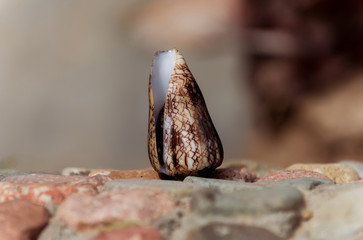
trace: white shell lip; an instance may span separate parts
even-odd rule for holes
[[[164,51],[160,51],[155,54],[154,63],[153,61],[151,81],[153,91],[154,109],[154,116],[156,120],[159,115],[161,110],[165,104],[168,86],[170,80],[174,69],[175,63],[176,50],[174,49]]]

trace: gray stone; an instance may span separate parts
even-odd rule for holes
[[[254,183],[255,184],[265,186],[290,186],[295,187],[302,190],[311,190],[323,184],[325,184],[329,185],[334,184],[334,182],[330,180],[318,178],[313,178],[307,177],[309,178],[299,178],[285,179],[274,181],[266,181]]]
[[[241,240],[239,239],[248,240],[283,240],[279,237],[273,233],[265,229],[257,227],[243,225],[223,223],[214,222],[190,232],[186,238],[188,240]]]
[[[24,171],[12,169],[0,169],[0,181],[6,177],[11,176],[21,175],[36,174],[46,174],[46,172],[34,171]]]
[[[54,220],[52,220],[41,234],[38,238],[38,240],[90,240],[98,234],[98,232],[96,231],[79,232],[70,228],[66,227],[64,223]]]
[[[334,240],[348,239],[354,237],[357,233],[363,229],[363,210],[361,202],[363,198],[363,181],[347,184],[341,184],[334,186],[325,186],[317,189],[306,195],[307,208],[312,214],[311,219],[303,224],[295,235],[294,240],[306,239],[323,240],[327,239]]]
[[[362,177],[363,179],[363,164],[362,162],[354,161],[341,161],[340,163],[351,167],[355,169],[358,173],[361,179]]]
[[[225,193],[239,191],[249,189],[262,189],[265,187],[256,184],[254,183],[247,183],[239,181],[212,179],[204,178],[200,177],[189,176],[184,179],[185,184],[186,183],[205,188],[209,188],[216,189],[222,192],[227,192]]]
[[[104,186],[104,191],[108,191],[126,189],[150,188],[157,188],[165,190],[172,194],[173,196],[181,198],[184,197],[189,197],[199,186],[193,186],[192,184],[184,182],[171,180],[167,180],[145,179],[117,179],[119,180],[114,180],[107,182]]]
[[[228,216],[242,214],[261,214],[272,213],[282,211],[288,211],[292,210],[297,211],[303,207],[304,203],[303,195],[295,188],[287,186],[276,186],[272,187],[266,187],[263,189],[247,189],[238,191],[231,193],[224,193],[222,194],[216,190],[210,189],[199,191],[193,195],[191,203],[192,210],[204,215],[208,215],[215,214]]]

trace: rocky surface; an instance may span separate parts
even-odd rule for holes
[[[94,170],[78,168],[62,170],[60,174],[25,172],[13,170],[0,170],[0,222],[0,240],[96,240],[129,239],[151,240],[238,239],[257,239],[270,240],[289,239],[293,240],[308,239],[329,240],[362,239],[363,225],[363,213],[360,201],[363,197],[363,182],[359,176],[359,162],[337,164],[297,165],[284,169],[273,167],[251,161],[235,161],[232,165],[222,168],[207,176],[199,177],[187,177],[182,181],[160,179],[151,169],[131,170],[110,170],[106,169]]]
[[[339,164],[294,164],[287,168],[289,170],[305,170],[317,172],[322,174],[326,176],[332,180],[336,183],[347,183],[359,180],[360,178],[358,173],[354,168],[347,165]]]

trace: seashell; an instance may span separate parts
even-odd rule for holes
[[[183,57],[177,49],[166,51],[160,51],[155,54],[149,79],[149,115],[148,138],[148,152],[150,161],[153,167],[159,174],[177,178],[182,178],[189,175],[197,175],[202,172],[207,172],[221,165],[223,158],[223,149],[222,144],[208,112],[204,99],[199,87],[189,69]]]

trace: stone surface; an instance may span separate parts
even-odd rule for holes
[[[327,186],[314,190],[309,194],[307,196],[307,209],[312,212],[312,216],[310,220],[304,223],[298,230],[293,239],[296,240],[308,239],[325,240],[337,240],[353,238],[357,233],[363,229],[363,210],[360,199],[363,199],[363,182],[347,184],[337,186]]]
[[[107,182],[104,186],[104,190],[107,191],[117,190],[124,189],[129,189],[152,188],[157,188],[165,190],[172,194],[174,196],[180,198],[185,197],[189,197],[199,186],[193,186],[192,184],[179,181],[171,180],[157,180],[135,179],[120,179],[118,180],[114,180]]]
[[[10,176],[19,175],[38,174],[47,174],[44,172],[28,171],[22,171],[14,169],[0,169],[0,181],[6,177]]]
[[[47,210],[43,207],[29,202],[24,200],[12,200],[0,204],[0,240],[29,240],[36,239],[49,220],[50,216]]]
[[[66,223],[66,225],[72,228],[80,228],[96,226],[105,222],[131,220],[141,224],[151,224],[162,217],[166,213],[172,211],[177,205],[176,200],[169,194],[165,191],[158,189],[127,189],[118,191],[104,192],[95,196],[88,194],[75,194],[68,198],[58,209],[56,215],[56,219]]]
[[[265,229],[257,227],[242,225],[222,223],[220,222],[214,222],[190,232],[186,238],[186,240],[241,240],[239,239],[248,240],[283,240],[279,237],[273,233]]]
[[[102,175],[110,177],[112,179],[160,179],[159,175],[158,174],[155,170],[151,169],[128,170],[124,170],[104,169],[100,169],[98,170],[93,171],[89,174],[89,178],[90,177],[98,175]]]
[[[287,170],[292,170],[299,169],[311,171],[314,171],[322,174],[325,175],[336,183],[347,183],[359,180],[360,178],[356,170],[353,168],[349,166],[341,164],[294,164],[287,168]]]
[[[121,240],[119,239],[126,240],[162,240],[162,238],[160,234],[156,229],[144,227],[135,227],[131,228],[127,228],[114,230],[106,232],[100,234],[91,240]]]
[[[320,173],[314,171],[310,171],[298,169],[293,169],[295,170],[280,170],[259,179],[258,182],[265,181],[275,181],[284,179],[303,178],[313,177],[314,178],[319,178],[323,179],[330,180],[328,177]]]
[[[102,188],[104,183],[110,180],[110,179],[104,176],[96,176],[91,178],[74,176],[73,177],[47,174],[30,174],[28,175],[17,175],[5,177],[0,183],[0,202],[15,199],[25,199],[38,204],[49,207],[47,208],[52,211],[53,205],[57,205],[61,203],[69,196],[75,193],[84,192],[92,194],[95,194]]]
[[[189,176],[185,178],[183,182],[186,183],[196,186],[200,187],[207,188],[217,189],[223,192],[231,192],[244,190],[249,189],[261,189],[264,187],[263,186],[255,184],[256,183],[249,183],[233,181],[229,180],[211,179],[199,177],[191,176]]]
[[[210,178],[219,179],[229,180],[233,180],[247,182],[254,182],[256,179],[256,175],[251,171],[246,168],[219,168],[212,172],[206,177]]]
[[[340,164],[346,165],[351,167],[355,169],[359,175],[362,180],[363,176],[363,162],[353,161],[341,161]]]
[[[256,185],[265,186],[288,186],[295,187],[301,190],[311,190],[319,186],[324,185],[330,185],[334,184],[334,182],[330,180],[320,178],[316,178],[309,177],[305,178],[299,178],[285,179],[273,181],[259,181],[255,183]]]
[[[242,214],[252,214],[252,215],[269,213],[283,211],[288,211],[292,210],[297,211],[303,207],[304,203],[303,195],[296,188],[285,186],[274,187],[266,187],[262,190],[248,189],[231,193],[221,193],[215,190],[207,189],[203,191],[199,191],[195,193],[191,201],[192,210],[197,212],[202,215],[208,215],[215,214],[227,216]]]
[[[233,159],[225,161],[222,163],[221,168],[234,168],[238,169],[245,168],[255,173],[257,178],[260,178],[264,176],[269,175],[275,171],[282,169],[280,168],[275,166],[271,166],[267,164],[260,162],[252,160],[244,159]]]

